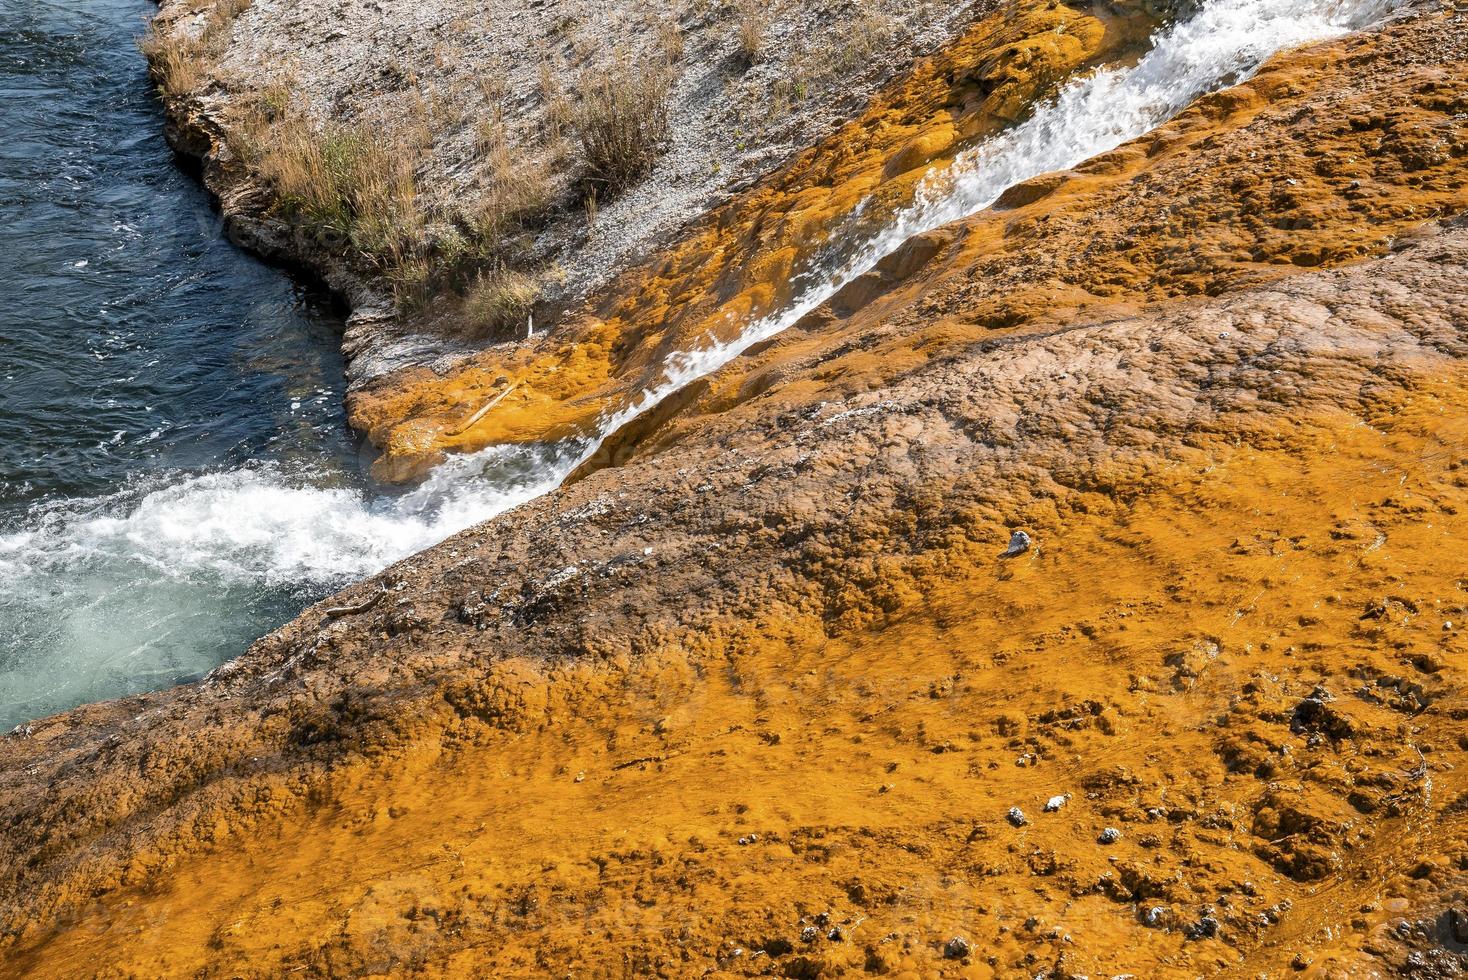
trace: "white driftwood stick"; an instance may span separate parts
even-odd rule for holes
[[[519,382],[517,382],[493,398],[476,412],[468,421],[451,434],[455,436],[463,433],[480,421],[485,415],[518,387]]]

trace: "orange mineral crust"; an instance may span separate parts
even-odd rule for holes
[[[1456,924],[1465,846],[1464,568],[1468,229],[1437,228],[1388,258],[996,345],[960,344],[878,390],[794,409],[760,398],[705,421],[702,435],[606,471],[458,537],[307,613],[201,684],[61,715],[1,743],[6,969],[41,976],[403,973],[521,975],[1093,974],[1256,976],[1298,964],[1323,976],[1366,976],[1441,953],[1436,924]],[[1032,536],[1028,551],[1000,558],[1015,527]]]
[[[66,712],[0,738],[0,974],[34,976],[459,976],[1452,977],[1468,969],[1468,202],[1465,186],[1468,29],[1460,12],[1428,4],[1359,34],[1290,53],[1117,152],[1013,188],[995,207],[916,239],[785,333],[756,346],[616,433],[562,488],[439,544],[309,609],[197,684]],[[894,209],[968,140],[1020,115],[1075,68],[1131,53],[1148,19],[1027,3],[989,20],[877,99],[866,116],[693,227],[543,339],[485,350],[442,372],[417,367],[359,391],[353,409],[385,449],[384,474],[407,478],[446,452],[572,433],[655,375],[668,351],[783,300],[791,275],[861,198]]]

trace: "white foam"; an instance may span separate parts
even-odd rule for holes
[[[552,489],[578,447],[500,446],[455,458],[434,470],[423,484],[400,496],[370,495],[357,488],[321,486],[292,476],[273,464],[186,477],[101,498],[67,501],[36,510],[29,528],[0,536],[0,572],[14,583],[118,563],[146,568],[153,575],[176,581],[202,577],[224,584],[253,581],[267,587],[339,584],[374,573],[389,564]]]

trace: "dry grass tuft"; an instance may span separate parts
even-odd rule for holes
[[[424,220],[417,207],[417,191],[414,174],[422,150],[412,144],[390,139],[363,125],[332,125],[318,129],[299,117],[289,117],[274,123],[267,138],[258,142],[256,164],[260,174],[270,182],[276,194],[276,205],[323,239],[323,245],[343,247],[386,272],[420,255],[424,236]]]
[[[540,285],[534,277],[503,265],[497,265],[479,273],[465,297],[462,309],[462,316],[467,333],[480,338],[505,338],[519,335],[526,327],[535,303],[540,297]]]
[[[504,309],[514,308],[507,300],[517,294],[503,269],[519,243],[517,238],[555,207],[557,192],[555,155],[550,148],[512,147],[498,113],[478,127],[479,150],[488,158],[489,182],[470,211],[432,215],[430,202],[419,193],[416,176],[432,148],[427,102],[389,131],[363,123],[318,125],[295,108],[289,85],[278,82],[258,92],[250,105],[230,115],[230,143],[243,163],[269,186],[272,210],[314,239],[309,245],[342,256],[387,284],[400,307],[419,308],[440,292],[479,292],[477,329],[491,330],[499,320],[487,311],[496,286]],[[486,278],[478,272],[488,264],[498,271]]]
[[[599,74],[583,91],[572,121],[582,167],[581,181],[587,193],[595,193],[603,200],[625,190],[648,172],[663,151],[669,135],[669,100],[671,73],[666,63],[634,64],[627,58],[620,58],[611,66]]]
[[[250,7],[251,0],[218,0],[212,6],[195,10],[203,19],[197,30],[192,31],[185,25],[159,24],[156,19],[150,22],[147,34],[138,40],[138,47],[149,62],[151,72],[163,95],[170,98],[179,98],[194,92],[208,74],[227,40],[230,26],[237,17]]]
[[[196,89],[206,71],[206,67],[201,46],[197,39],[178,32],[160,32],[155,24],[139,42],[139,48],[149,62],[150,71],[160,91],[165,97],[176,98],[184,96]]]
[[[757,63],[762,55],[769,18],[768,10],[761,0],[741,0],[735,6],[736,26],[736,39],[739,56],[748,67]]]
[[[540,100],[543,108],[544,137],[550,142],[560,142],[571,124],[573,114],[570,100],[561,79],[565,69],[559,57],[553,53],[544,53],[537,67]]]
[[[658,38],[658,46],[670,65],[680,62],[685,57],[686,44],[681,24],[671,12],[650,17],[649,25]]]
[[[480,125],[479,144],[488,161],[489,179],[486,191],[477,203],[472,222],[473,230],[482,253],[501,254],[516,234],[540,221],[555,203],[556,190],[554,152],[512,147],[498,118]]]

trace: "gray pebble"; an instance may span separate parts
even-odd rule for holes
[[[1033,543],[1031,538],[1024,530],[1017,530],[1012,533],[1007,549],[1001,554],[1001,557],[1013,557],[1022,554],[1030,549]]]

